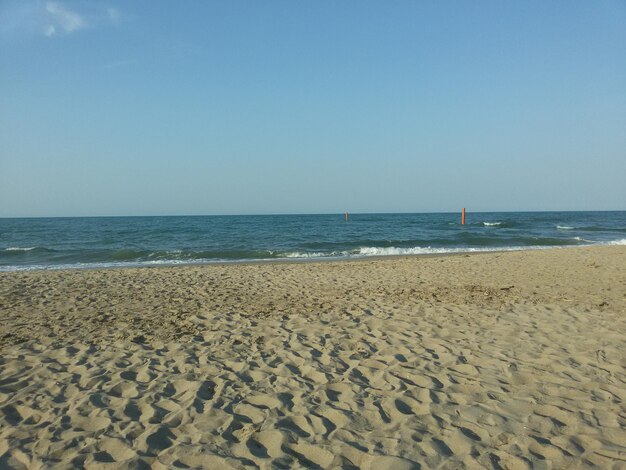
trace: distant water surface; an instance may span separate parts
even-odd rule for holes
[[[351,214],[347,223],[344,214],[316,215],[124,217],[62,218],[30,218],[0,219],[0,271],[184,264],[255,260],[347,258],[374,256],[526,249],[609,244],[626,244],[626,211],[601,212],[524,212],[468,213],[466,226],[460,225],[460,213],[396,214]]]

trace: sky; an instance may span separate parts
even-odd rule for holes
[[[551,210],[626,210],[626,1],[370,1],[366,0],[196,1],[92,1],[0,0],[0,217],[385,212],[490,211]]]

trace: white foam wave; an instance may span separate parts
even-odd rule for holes
[[[577,237],[573,237],[573,239],[580,242],[593,243],[593,241],[585,239],[579,236],[575,236]]]
[[[499,226],[503,223],[501,222],[483,222],[483,225],[486,226]]]
[[[165,251],[165,255],[176,256],[181,254],[184,252],[181,250],[169,250]],[[153,258],[157,256],[162,256],[162,252],[152,252],[148,254],[148,258]]]
[[[27,251],[31,251],[37,248],[38,247],[9,247],[4,250],[5,251],[22,251],[26,252]]]
[[[502,251],[517,251],[527,249],[534,249],[534,247],[519,246],[511,247],[476,247],[472,248],[466,247],[452,248],[414,247],[377,247],[365,246],[349,251],[317,252],[290,252],[279,254],[278,259],[304,259],[327,258],[354,258],[369,257],[392,256],[403,256],[433,254],[464,253],[479,252]]]
[[[539,249],[550,248],[547,246],[512,246],[508,247],[475,247],[471,248],[467,247],[447,248],[417,247],[404,248],[390,247],[361,247],[356,254],[359,256],[394,256],[413,255],[436,254],[472,253],[477,252],[512,251],[517,251],[531,249]]]
[[[577,245],[567,246],[519,246],[497,247],[457,247],[451,248],[415,247],[361,247],[357,249],[348,251],[316,252],[290,252],[279,254],[279,258],[267,259],[190,259],[186,260],[172,259],[137,261],[124,261],[100,263],[86,263],[51,265],[10,265],[0,266],[0,272],[31,271],[49,271],[83,269],[127,268],[132,267],[189,265],[252,262],[263,262],[292,259],[311,260],[323,258],[330,259],[341,259],[373,257],[443,254],[518,251],[552,249],[564,249],[571,248]],[[603,242],[594,242],[577,237],[573,239],[597,245],[626,245],[626,238]]]
[[[335,256],[341,256],[341,253],[333,252],[288,252],[281,255],[285,258],[302,258],[306,259],[311,258],[330,257]]]
[[[356,254],[362,256],[384,256],[411,255],[432,253],[433,248],[427,247],[412,247],[408,248],[390,247],[361,247]]]
[[[558,225],[555,227],[559,230],[573,230],[574,228],[575,227],[569,226],[564,226]]]
[[[202,264],[223,263],[232,261],[233,260],[218,259],[214,260],[198,259],[182,260],[178,259],[165,259],[163,260],[135,261],[96,262],[69,264],[45,265],[46,264],[32,265],[14,265],[0,266],[0,272],[37,271],[81,270],[98,269],[125,268],[131,268],[157,266],[194,265]],[[254,260],[236,260],[239,261],[256,261]]]

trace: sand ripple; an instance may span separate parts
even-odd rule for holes
[[[626,464],[626,362],[624,354],[626,319],[619,299],[623,278],[613,285],[612,308],[557,299],[550,303],[507,298],[500,302],[435,302],[422,290],[420,296],[378,295],[355,290],[349,302],[301,297],[291,305],[315,304],[310,309],[255,313],[242,309],[191,310],[183,316],[193,333],[183,341],[146,328],[123,335],[105,328],[101,334],[42,337],[4,346],[0,360],[0,468],[295,468],[395,469],[412,468],[566,468],[572,466],[623,468]],[[358,275],[332,274],[338,284],[358,281]],[[286,284],[303,278],[287,276]],[[524,292],[505,291],[523,298]]]
[[[0,380],[0,418],[4,424],[0,439],[1,465],[23,468],[54,464],[137,468],[141,463],[171,466],[242,468],[253,466],[287,468],[401,468],[434,467],[446,462],[473,467],[520,468],[562,466],[575,462],[606,467],[626,460],[624,391],[623,336],[606,329],[607,313],[525,307],[478,317],[470,327],[459,313],[445,308],[436,312],[437,323],[425,321],[419,312],[389,315],[369,305],[369,313],[318,318],[292,317],[259,321],[234,313],[212,317],[215,330],[188,344],[167,343],[148,345],[120,341],[108,346],[75,343],[71,348],[26,342],[3,356]],[[557,337],[554,332],[569,325],[570,335]]]

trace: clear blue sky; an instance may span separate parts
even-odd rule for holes
[[[626,209],[626,1],[256,1],[0,1],[0,216],[44,216],[370,212],[405,212],[475,210],[579,210]]]

